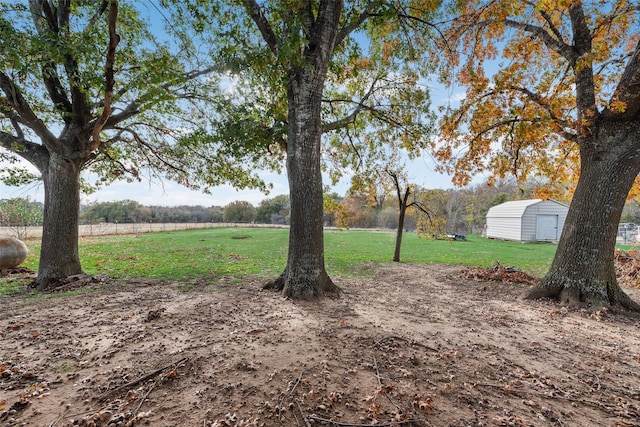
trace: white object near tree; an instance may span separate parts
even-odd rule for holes
[[[568,206],[557,201],[537,199],[530,199],[506,202],[490,208],[486,216],[486,237],[491,238],[527,242],[557,242],[560,237],[568,211]]]
[[[0,237],[0,271],[3,271],[7,269],[16,267],[22,263],[26,258],[28,253],[28,249],[24,242],[14,237]]]

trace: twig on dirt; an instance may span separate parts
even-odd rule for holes
[[[341,422],[323,418],[313,414],[307,417],[312,420],[338,426],[345,427],[384,427],[395,426],[414,423],[420,423],[422,420],[414,419],[410,419],[399,421],[393,421],[381,423],[373,424],[367,424],[355,423]]]
[[[306,427],[311,427],[310,423],[308,422],[307,418],[302,410],[298,401],[296,401],[296,405],[297,405],[299,412],[300,410],[301,415]]]
[[[485,383],[475,383],[479,386],[497,388],[503,391],[517,395],[523,395],[530,394],[550,399],[566,400],[567,401],[589,405],[596,408],[601,409],[609,410],[608,406],[602,403],[596,401],[585,399],[581,399],[551,394],[539,392],[531,390],[522,390],[508,389],[503,386],[495,384]],[[558,388],[558,390],[562,390]]]
[[[154,371],[150,373],[136,379],[128,383],[118,387],[103,394],[98,398],[98,401],[103,401],[113,395],[129,389],[136,386],[138,384],[156,376],[170,369],[174,369],[184,364],[189,358],[183,358],[176,362],[165,366]]]
[[[380,390],[389,401],[401,411],[403,411],[402,410],[399,405],[394,402],[391,398],[384,390],[384,388],[381,381],[381,377],[376,356],[375,357],[375,353],[373,356],[374,362],[374,367],[376,371],[376,377]]]
[[[284,399],[290,396],[301,381],[302,376],[305,371],[306,370],[304,370],[300,372],[300,373],[296,380],[296,381],[291,389],[284,395],[282,395],[277,406],[278,416],[281,425],[282,425],[281,414],[282,410],[282,406],[284,402]],[[294,416],[295,418],[295,413]]]
[[[132,413],[131,418],[134,419],[137,413],[140,409],[150,394],[155,388],[158,383],[156,380],[150,388],[141,399],[138,406],[136,408]]]

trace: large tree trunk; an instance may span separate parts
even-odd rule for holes
[[[266,284],[265,288],[282,290],[284,295],[292,298],[309,300],[321,298],[328,292],[335,293],[340,290],[331,280],[325,270],[323,228],[323,195],[320,152],[322,131],[321,124],[321,101],[323,78],[316,73],[300,71],[297,76],[290,76],[288,86],[289,116],[287,150],[287,169],[290,192],[290,230],[287,265],[285,271],[279,278]]]
[[[617,229],[626,198],[634,181],[640,170],[639,128],[637,123],[601,123],[599,134],[594,136],[600,144],[592,146],[601,147],[600,152],[589,152],[581,147],[581,172],[554,259],[549,271],[538,285],[527,293],[527,299],[551,297],[571,306],[589,305],[594,311],[604,307],[619,307],[640,312],[640,305],[629,298],[618,285],[615,274],[614,257]]]
[[[51,154],[46,169],[41,171],[43,175],[45,193],[42,240],[38,274],[34,285],[43,290],[56,285],[58,279],[82,273],[78,249],[78,234],[80,195],[80,183],[79,179],[81,168],[77,163],[56,154]]]

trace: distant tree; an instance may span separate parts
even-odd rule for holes
[[[323,193],[323,224],[331,227],[348,228],[348,217],[343,204],[344,198],[334,192],[330,193]]]
[[[33,202],[28,199],[19,198],[0,200],[0,226],[9,227],[18,239],[23,239],[27,237],[27,227],[41,225],[43,217],[42,206],[40,203]]]
[[[346,225],[350,228],[373,228],[376,224],[376,211],[375,207],[371,205],[367,194],[355,191],[349,191],[348,195],[341,201],[346,221]]]
[[[124,200],[122,201],[117,201],[94,203],[84,207],[80,215],[83,222],[88,223],[99,223],[103,222],[112,223],[126,223],[137,222],[139,219],[137,213],[142,207],[141,203],[131,200]]]
[[[273,224],[287,224],[290,211],[290,203],[288,195],[280,195],[273,198],[262,200],[256,210],[256,222],[266,224],[270,223]]]
[[[224,222],[231,223],[249,223],[254,221],[256,217],[256,210],[254,206],[249,202],[245,201],[236,201],[231,203],[224,207],[223,216]]]
[[[390,229],[397,229],[398,223],[398,217],[397,208],[394,206],[384,206],[378,213],[376,217],[376,221],[377,227],[381,228]]]
[[[428,208],[424,199],[419,197],[421,195],[415,185],[407,183],[405,174],[402,169],[394,170],[388,168],[383,172],[390,177],[395,191],[398,210],[398,223],[397,227],[395,248],[393,258],[393,262],[400,262],[401,245],[407,212],[412,210],[418,214],[420,218],[418,222],[418,232],[423,234],[428,230],[429,226],[434,224],[435,218],[434,213]]]
[[[640,201],[636,198],[628,201],[626,204],[621,218],[621,222],[629,223],[633,223],[640,224]]]

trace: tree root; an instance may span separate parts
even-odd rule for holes
[[[31,283],[31,287],[43,292],[53,293],[54,292],[64,292],[95,284],[106,284],[109,278],[108,274],[89,275],[82,273],[80,274],[72,275],[67,277],[42,279],[41,281],[36,280]]]
[[[578,286],[567,287],[560,283],[546,282],[543,280],[541,283],[526,291],[523,297],[527,300],[531,300],[547,298],[558,301],[561,304],[575,308],[587,308],[593,311],[598,311],[604,308],[610,309],[614,312],[635,317],[640,314],[640,304],[633,300],[621,289],[617,283],[607,285],[607,296],[603,296],[596,292],[585,292],[580,290]]]
[[[285,284],[284,273],[282,274],[276,278],[268,282],[263,285],[262,289],[269,290],[275,290],[273,291],[281,292],[284,288]]]
[[[264,284],[262,288],[268,290],[273,290],[279,292],[283,292],[284,296],[294,299],[311,300],[321,299],[326,296],[334,296],[338,297],[341,293],[342,289],[336,285],[326,273],[322,273],[316,280],[303,282],[297,282],[291,278],[286,278],[286,272],[276,278]]]

